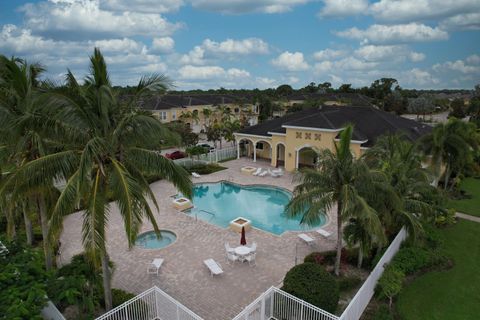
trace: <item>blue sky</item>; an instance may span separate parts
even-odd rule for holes
[[[471,88],[480,82],[480,0],[474,0],[301,0],[47,0],[40,1],[26,0],[11,1],[1,0],[0,5],[0,54],[18,56],[43,63],[48,69],[48,77],[60,82],[68,66],[80,79],[88,71],[88,57],[96,45],[101,48],[109,65],[113,81],[119,85],[135,84],[141,75],[151,73],[164,73],[174,80],[178,89],[241,88],[265,88],[287,83],[297,88],[312,82],[320,83],[329,80],[335,87],[345,82],[357,86],[368,86],[373,80],[383,77],[395,77],[404,88]]]

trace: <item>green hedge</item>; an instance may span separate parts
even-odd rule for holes
[[[227,168],[214,163],[211,163],[207,164],[196,164],[190,167],[187,167],[186,170],[191,173],[195,172],[202,175],[203,174],[210,174],[219,171],[227,169]]]
[[[131,299],[135,297],[135,295],[131,293],[118,289],[112,289],[112,301],[113,307],[116,307]]]
[[[320,308],[332,313],[336,310],[339,298],[339,289],[336,279],[319,264],[307,262],[296,266],[289,270],[286,275],[284,281],[283,290]]]

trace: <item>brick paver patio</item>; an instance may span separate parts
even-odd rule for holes
[[[133,247],[129,251],[123,227],[123,223],[116,206],[112,204],[107,233],[107,245],[109,254],[115,265],[113,280],[113,287],[122,289],[137,294],[155,285],[169,294],[197,314],[207,320],[222,320],[231,319],[269,287],[280,285],[286,272],[295,264],[296,253],[298,261],[302,262],[305,255],[313,251],[332,250],[335,246],[335,218],[334,211],[329,213],[329,221],[323,228],[332,233],[331,238],[327,240],[315,233],[308,233],[313,237],[318,239],[312,248],[298,240],[297,232],[286,232],[279,236],[257,229],[253,229],[247,233],[247,241],[250,245],[254,241],[258,243],[256,267],[250,267],[247,262],[230,265],[225,261],[224,244],[227,240],[233,246],[239,244],[240,236],[232,231],[198,220],[174,209],[171,204],[171,196],[177,193],[172,185],[164,181],[159,181],[151,185],[160,207],[156,216],[160,229],[167,229],[176,233],[177,241],[165,248],[152,250]],[[229,169],[194,179],[194,183],[228,180],[241,184],[265,184],[279,186],[293,191],[292,175],[287,173],[281,178],[247,176],[240,173],[240,168],[244,165],[269,167],[268,163],[259,161],[255,163],[245,159],[221,163]],[[81,236],[82,214],[79,212],[66,217],[61,238],[61,250],[60,263],[67,263],[73,255],[82,252]],[[218,277],[212,278],[203,263],[206,258],[212,258],[221,264],[225,273]],[[147,275],[146,270],[149,263],[158,256],[165,259],[159,275]],[[150,223],[144,223],[141,232],[152,230]]]

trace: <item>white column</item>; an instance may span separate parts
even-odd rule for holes
[[[240,159],[240,141],[236,141],[237,147],[237,159]]]
[[[253,147],[254,155],[253,162],[256,162],[256,142],[253,143]]]

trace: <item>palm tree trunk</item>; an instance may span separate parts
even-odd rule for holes
[[[14,214],[14,208],[13,208],[10,206],[7,207],[9,208],[0,208],[4,210],[7,223],[7,236],[9,240],[16,238],[16,228]]]
[[[52,250],[48,241],[48,232],[49,230],[47,213],[46,210],[47,210],[46,206],[45,199],[42,195],[38,195],[37,201],[40,215],[41,228],[43,241],[43,247],[45,256],[45,260],[46,270],[50,270],[53,266]]]
[[[24,203],[22,207],[23,215],[25,226],[26,236],[27,244],[31,246],[33,242],[33,231],[32,222],[29,216],[28,217],[27,207],[25,203]]]
[[[112,303],[111,282],[111,277],[109,265],[108,260],[108,255],[106,251],[106,249],[105,248],[101,254],[101,258],[102,272],[103,278],[104,296],[106,312],[112,309]]]
[[[444,188],[444,190],[448,190],[447,189],[449,181],[450,171],[450,167],[448,163],[447,163],[445,171]]]
[[[334,271],[336,276],[339,276],[340,272],[341,253],[342,247],[343,229],[342,225],[341,212],[341,203],[342,202],[338,201],[337,210],[337,248],[335,264]]]
[[[357,268],[359,268],[360,269],[363,263],[363,250],[361,246],[359,246],[358,259],[357,264]]]

